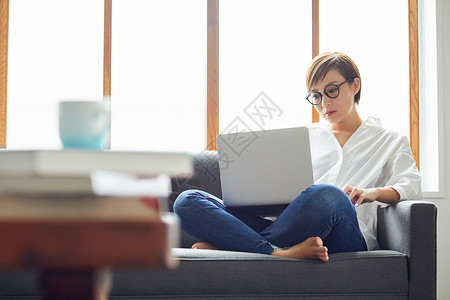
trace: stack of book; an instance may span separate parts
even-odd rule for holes
[[[173,176],[188,176],[192,174],[193,170],[192,156],[188,153],[166,152],[113,151],[82,150],[0,150],[0,194],[59,195],[66,194],[89,195],[93,194],[91,179],[92,174],[99,171],[126,173],[141,177],[149,177],[162,175]]]

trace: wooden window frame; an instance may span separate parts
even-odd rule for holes
[[[320,30],[319,27],[320,24],[319,19],[319,0],[312,0],[312,58],[314,58],[320,53],[319,40],[320,42],[319,35]],[[313,105],[312,108],[312,122],[314,123],[319,122],[320,117]]]
[[[216,137],[219,132],[219,0],[207,0],[207,91],[206,124],[206,150],[217,150]],[[418,0],[408,0],[409,20],[409,57],[410,111],[410,140],[412,152],[418,167],[420,162],[419,157],[420,142],[419,137],[419,63],[418,50],[419,46],[418,33]],[[0,0],[0,117],[0,148],[6,148],[7,103],[8,44],[9,18],[9,0]],[[103,76],[103,93],[106,97],[111,95],[111,49],[112,27],[112,0],[104,0],[104,53]],[[319,52],[319,0],[312,0],[312,56],[315,57]],[[312,122],[317,122],[320,118],[313,108],[312,115]]]
[[[219,132],[219,0],[207,0],[207,93],[206,116],[206,150],[217,150],[216,137]]]
[[[111,96],[111,62],[112,58],[111,55],[112,49],[111,51],[112,39],[112,0],[104,0],[104,53],[103,60],[104,58],[103,69],[103,96]]]
[[[410,144],[413,156],[416,162],[417,167],[420,169],[420,154],[419,109],[419,49],[418,26],[418,0],[409,0],[408,4],[409,18],[409,74],[410,96]]]
[[[6,144],[7,108],[7,90],[8,56],[8,42],[9,20],[9,0],[0,0],[0,148],[6,148]]]

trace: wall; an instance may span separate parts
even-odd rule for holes
[[[437,257],[438,272],[437,277],[437,295],[438,299],[450,299],[450,287],[449,283],[450,275],[450,255],[448,255],[450,248],[450,234],[447,232],[450,227],[450,137],[450,118],[448,117],[450,114],[450,28],[450,18],[447,17],[450,13],[450,0],[437,0],[437,25],[438,69],[439,74],[438,80],[441,86],[442,104],[442,112],[444,136],[443,144],[444,148],[444,162],[445,190],[445,197],[442,199],[424,199],[435,203],[438,208],[437,227],[437,246],[438,250]]]

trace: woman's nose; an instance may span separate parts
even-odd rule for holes
[[[322,97],[322,102],[323,106],[331,105],[333,102],[333,100],[334,99],[330,98],[324,94]]]

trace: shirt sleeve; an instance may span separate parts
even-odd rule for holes
[[[416,163],[413,157],[409,143],[406,137],[402,136],[399,141],[397,151],[394,151],[387,162],[387,169],[390,170],[390,176],[385,186],[394,188],[400,194],[400,200],[404,200],[406,199],[411,200],[422,199],[421,176],[416,166]]]

